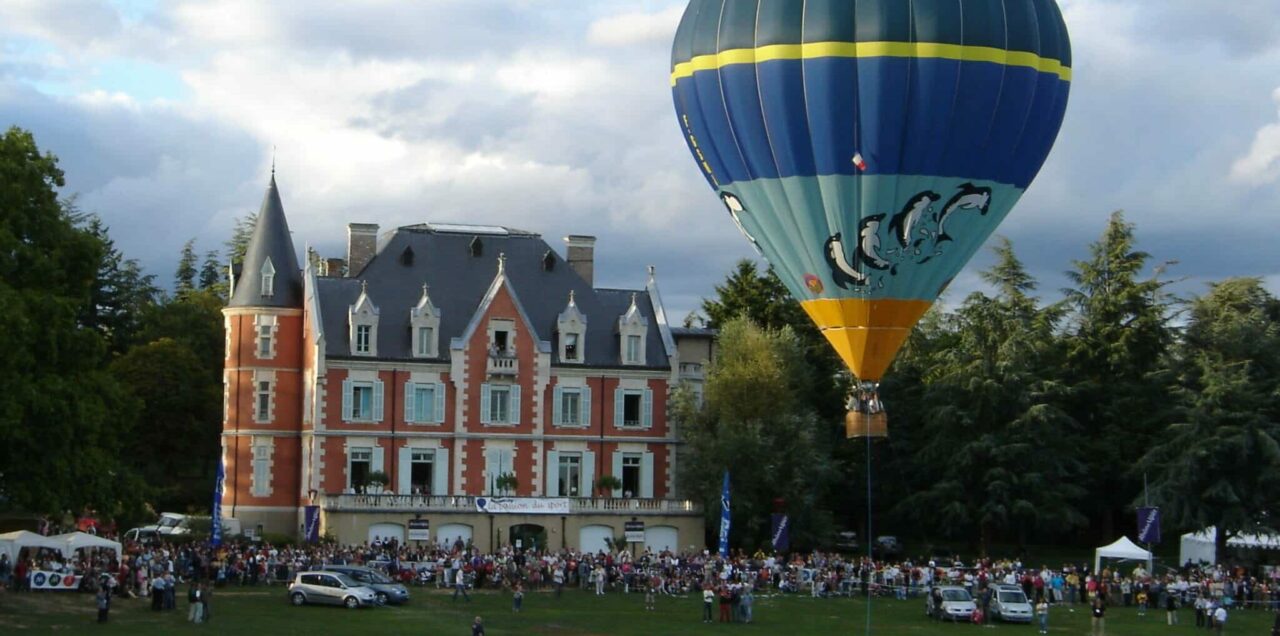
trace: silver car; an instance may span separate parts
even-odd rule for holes
[[[1031,623],[1033,616],[1033,608],[1022,589],[1013,585],[995,585],[992,589],[991,615],[993,619],[997,619],[1009,622],[1022,622]]]
[[[335,572],[299,572],[288,589],[289,597],[292,604],[298,606],[309,604],[324,604],[341,605],[351,609],[377,605],[377,596],[374,590],[343,574]]]
[[[403,584],[396,582],[381,572],[367,567],[351,565],[325,565],[323,570],[329,572],[336,572],[344,574],[361,584],[372,588],[375,592],[378,604],[383,605],[388,603],[395,604],[401,604],[409,601],[409,592]]]
[[[976,604],[969,593],[965,588],[957,586],[937,586],[926,597],[926,614],[938,620],[970,621],[976,608]]]

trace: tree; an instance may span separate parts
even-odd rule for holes
[[[91,229],[80,226],[58,199],[56,190],[65,184],[55,156],[40,153],[32,134],[13,127],[0,137],[0,282],[0,376],[7,381],[0,402],[0,508],[53,513],[92,507],[109,515],[138,507],[138,481],[121,461],[121,436],[128,431],[136,405],[105,369],[107,348],[100,330],[81,323],[90,312],[96,279],[108,249]]]
[[[175,274],[175,288],[178,295],[184,294],[196,289],[197,259],[194,249],[195,238],[189,240],[184,244]]]
[[[1177,526],[1196,530],[1211,526],[1217,526],[1217,554],[1222,559],[1228,539],[1243,531],[1254,531],[1276,523],[1267,516],[1280,502],[1277,489],[1280,484],[1280,302],[1268,293],[1257,278],[1237,278],[1214,284],[1209,294],[1194,300],[1185,338],[1185,354],[1179,362],[1181,387],[1178,393],[1184,417],[1158,437],[1158,443],[1147,452],[1139,466],[1152,474],[1152,495],[1168,519]]]
[[[217,291],[221,292],[221,287],[224,286],[222,272],[221,268],[218,261],[219,258],[217,250],[211,250],[206,252],[204,261],[201,267],[199,277],[199,289],[204,290]]]
[[[706,503],[709,527],[714,528],[719,518],[719,500],[724,469],[731,470],[735,545],[768,546],[769,518],[775,499],[784,499],[793,518],[794,542],[810,546],[829,533],[831,522],[819,497],[835,476],[827,447],[819,442],[819,422],[802,398],[802,386],[806,376],[803,347],[791,329],[765,330],[744,318],[735,318],[721,324],[718,353],[709,370],[705,387],[705,403],[699,405],[692,392],[678,391],[674,413],[687,456],[679,462],[680,479],[693,497]]]
[[[1173,420],[1169,397],[1174,381],[1167,354],[1174,334],[1169,325],[1169,301],[1157,277],[1141,278],[1150,255],[1135,248],[1134,226],[1124,220],[1122,212],[1114,212],[1099,240],[1090,246],[1090,259],[1075,262],[1075,269],[1067,273],[1074,287],[1064,290],[1073,321],[1067,339],[1066,380],[1072,395],[1069,413],[1083,427],[1081,445],[1097,470],[1091,470],[1082,485],[1094,494],[1088,516],[1099,520],[1098,529],[1107,538],[1115,534],[1115,521],[1131,503],[1132,494],[1139,490],[1141,475],[1132,470],[1134,459],[1142,456],[1160,430]]]
[[[140,317],[159,299],[160,291],[154,282],[154,275],[144,274],[137,260],[127,258],[116,248],[107,228],[96,215],[82,215],[72,201],[63,202],[69,218],[84,218],[87,222],[87,230],[102,244],[104,252],[91,293],[91,298],[81,319],[83,325],[98,331],[107,342],[111,356],[123,354],[135,341],[140,327]]]
[[[257,222],[257,211],[236,219],[231,238],[224,243],[233,270],[237,270],[242,262]]]

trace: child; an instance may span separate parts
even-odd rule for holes
[[[1138,616],[1145,617],[1148,604],[1148,592],[1144,589],[1140,589],[1137,594]]]
[[[982,625],[985,617],[981,607],[977,606],[972,613],[971,620],[974,625]]]
[[[519,613],[522,607],[523,593],[523,587],[521,582],[517,581],[513,588],[513,612]]]
[[[1046,599],[1042,597],[1036,604],[1035,609],[1039,624],[1039,634],[1048,634],[1048,619],[1049,605]]]

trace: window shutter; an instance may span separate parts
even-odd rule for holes
[[[480,424],[487,424],[491,423],[490,403],[490,385],[486,383],[481,385],[481,393]]]
[[[642,456],[640,483],[640,491],[639,496],[642,498],[653,498],[654,468],[654,456],[652,452],[644,452]]]
[[[510,392],[509,419],[508,423],[513,424],[520,424],[521,420],[521,412],[520,408],[521,400],[521,386],[512,384]]]
[[[596,489],[594,483],[595,479],[595,453],[591,451],[582,452],[581,477],[582,482],[579,491],[579,496],[587,496],[594,497]]]
[[[589,428],[591,424],[591,390],[589,386],[585,386],[581,389],[580,406],[580,411],[579,424]]]
[[[621,484],[623,469],[622,471],[623,457],[622,453],[618,451],[614,451],[612,455],[612,476],[616,478]],[[614,489],[612,495],[615,497],[620,497],[623,492],[621,488]]]
[[[416,422],[416,400],[415,391],[416,385],[411,382],[406,382],[404,386],[405,397],[404,408],[404,416],[403,418],[406,423],[412,423]]]
[[[384,449],[380,445],[376,445],[373,447],[371,471],[380,471],[385,472],[386,470],[384,453]]]
[[[443,423],[445,420],[445,386],[442,382],[435,384],[435,402],[433,415],[435,423]]]
[[[615,390],[615,397],[613,425],[616,428],[623,426],[624,420],[624,404],[625,400],[624,396],[624,392],[620,387]],[[619,477],[619,475],[614,475],[615,477]]]
[[[641,425],[647,428],[652,427],[652,413],[653,393],[652,389],[644,389]]]
[[[559,451],[548,451],[546,455],[546,465],[544,468],[546,475],[546,491],[543,496],[550,497],[559,497]]]
[[[379,380],[375,380],[373,384],[373,422],[381,422],[383,419],[384,407],[383,409],[384,395],[383,381]]]
[[[554,388],[553,399],[553,416],[552,421],[553,425],[562,425],[564,422],[564,415],[562,411],[563,388],[559,386]]]
[[[353,418],[352,407],[353,409],[353,390],[352,381],[348,378],[343,381],[342,388],[342,419],[345,421],[351,421]]]
[[[449,459],[449,450],[442,448],[435,451],[433,466],[433,492],[430,494],[439,495],[449,495],[448,482],[450,470]]]
[[[411,469],[413,449],[408,447],[402,447],[398,449],[397,468],[397,494],[405,495],[412,494],[412,488],[411,479],[412,471]]]

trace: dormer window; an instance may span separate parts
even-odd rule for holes
[[[626,313],[619,320],[618,327],[621,363],[627,365],[646,365],[646,339],[648,328],[648,320],[642,315],[637,302],[637,294],[633,293],[631,299],[631,304]]]
[[[568,303],[557,319],[557,331],[559,335],[559,358],[561,362],[572,363],[582,363],[585,359],[584,347],[586,324],[586,316],[577,308],[573,290],[569,294]]]
[[[261,270],[261,287],[260,292],[263,297],[269,297],[273,296],[274,290],[274,278],[276,271],[269,257],[266,258]]]
[[[351,350],[354,355],[369,356],[377,356],[377,331],[379,310],[372,302],[367,292],[367,284],[362,281],[362,291],[355,304],[349,306],[349,335],[351,346]]]
[[[438,336],[441,312],[432,302],[428,293],[428,287],[425,283],[422,287],[422,295],[417,303],[410,311],[410,324],[413,356],[419,358],[434,358],[439,356],[438,349]]]

